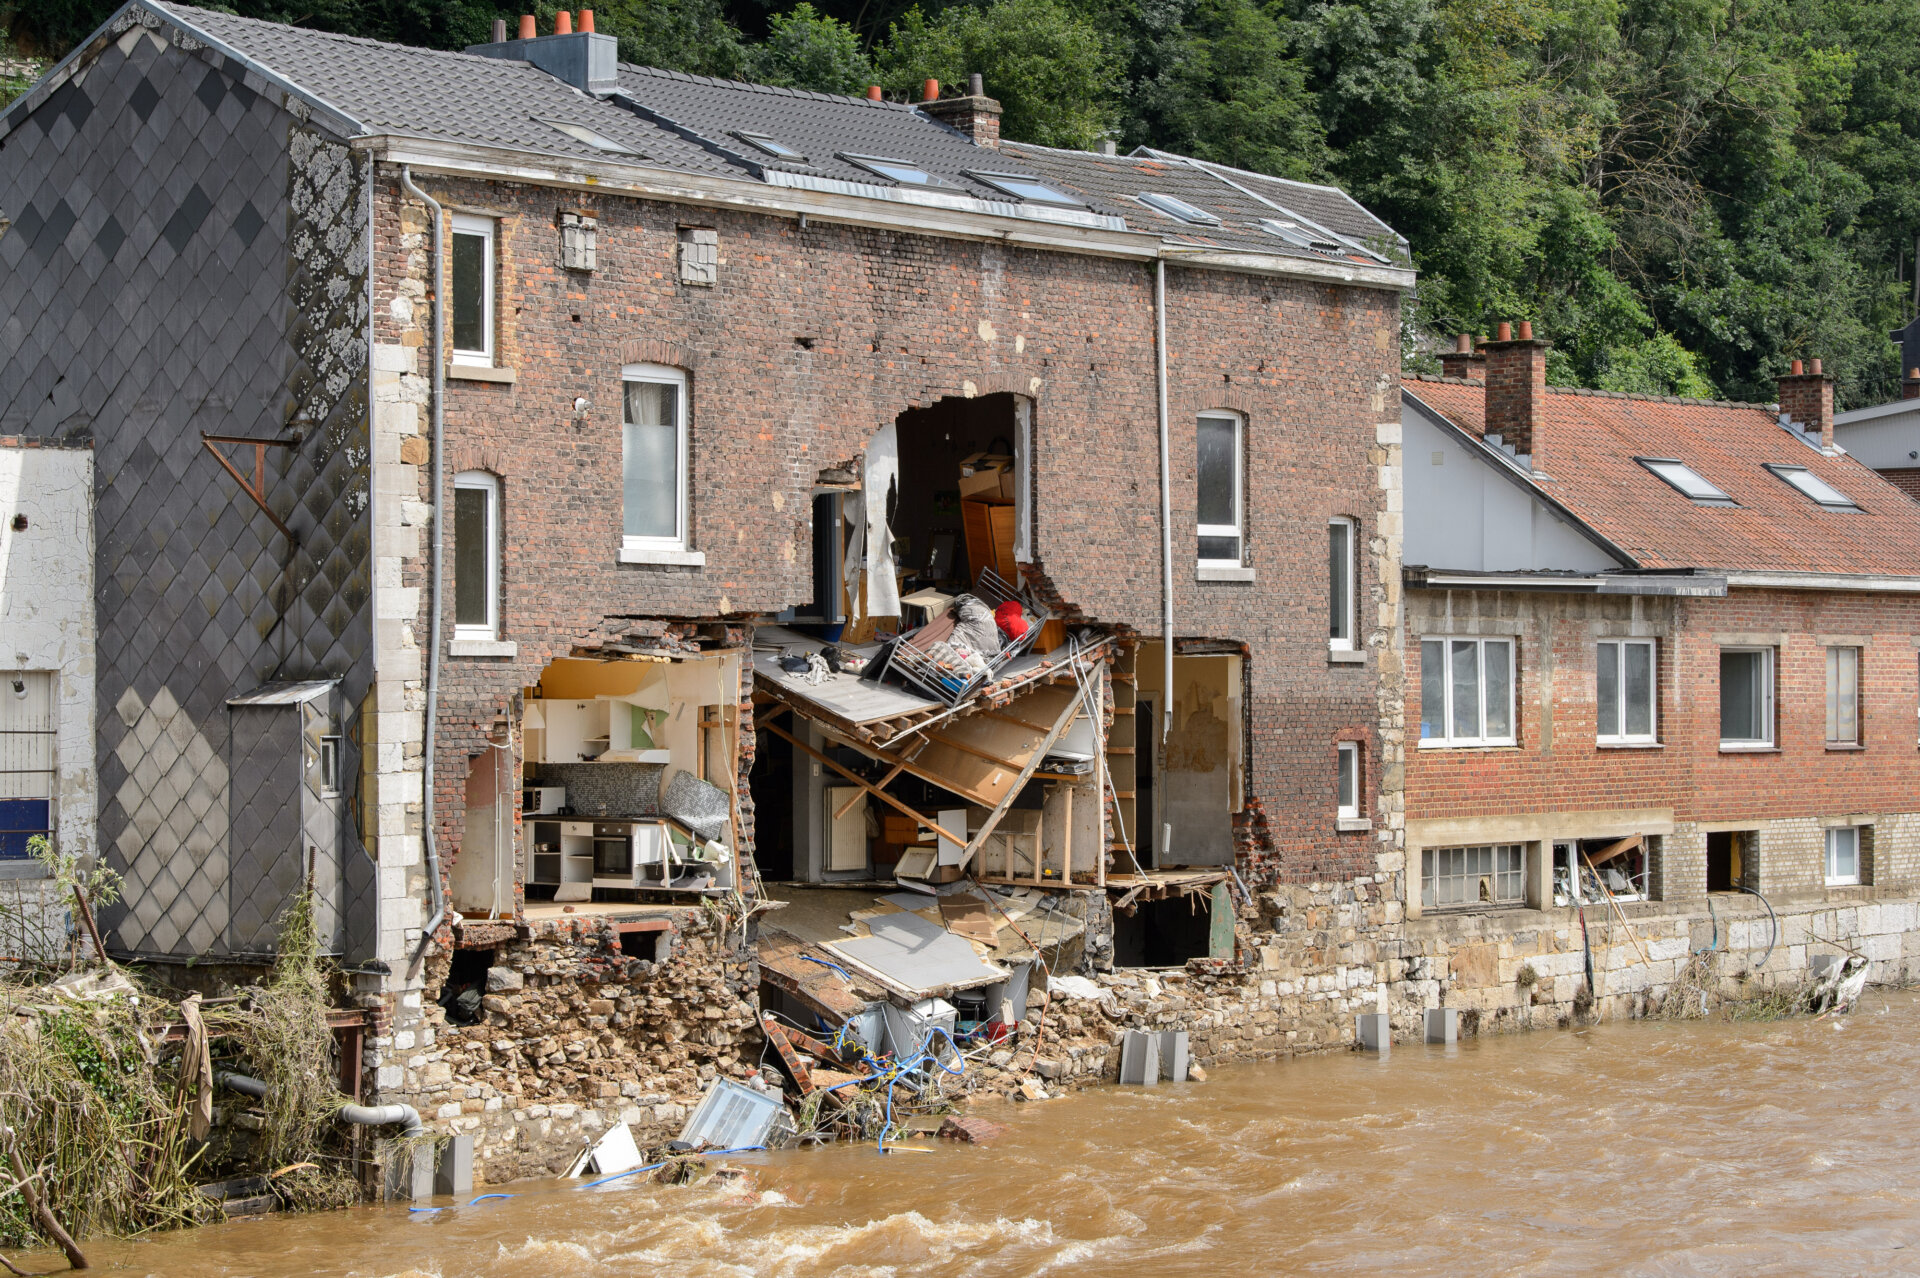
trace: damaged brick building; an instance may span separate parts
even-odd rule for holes
[[[1398,898],[1399,297],[1414,281],[1397,237],[1341,193],[1156,153],[1105,155],[1005,144],[983,89],[909,105],[726,83],[616,64],[613,39],[584,28],[435,53],[136,0],[0,118],[0,256],[8,305],[0,434],[95,442],[100,845],[131,890],[108,922],[116,949],[161,964],[258,964],[271,954],[277,914],[305,883],[367,1023],[365,1089],[477,1137],[487,1176],[529,1172],[615,1118],[668,1135],[701,1084],[758,1060],[758,989],[747,916],[807,947],[799,885],[997,883],[996,904],[1072,917],[1075,962],[1138,967],[1242,961],[1256,896],[1279,884],[1391,913]]]

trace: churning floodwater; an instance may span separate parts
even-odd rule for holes
[[[1642,1023],[1479,1039],[1448,1049],[1401,1044],[1385,1061],[1348,1053],[1218,1069],[1209,1083],[1092,1091],[1061,1100],[984,1111],[1015,1126],[989,1149],[912,1141],[933,1151],[878,1155],[869,1145],[732,1158],[755,1169],[751,1189],[620,1184],[585,1191],[560,1181],[505,1186],[514,1196],[429,1214],[388,1207],[241,1223],[92,1248],[96,1265],[169,1278],[432,1275],[639,1276],[927,1275],[1510,1274],[1920,1274],[1920,998],[1872,990],[1844,1021],[1756,1024]]]

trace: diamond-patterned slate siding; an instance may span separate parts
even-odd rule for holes
[[[338,677],[341,726],[351,741],[371,675],[370,474],[365,379],[368,209],[363,166],[261,77],[144,13],[128,11],[45,99],[10,117],[0,156],[0,215],[14,220],[0,247],[0,433],[95,441],[99,843],[128,883],[123,902],[105,915],[117,947],[156,955],[220,957],[269,949],[275,915],[305,876],[309,846],[338,864],[314,866],[333,949],[362,957],[374,933],[373,868],[351,825],[358,771],[350,756],[345,797],[312,806],[299,783],[302,723],[289,719],[294,783],[260,800],[289,810],[261,810],[234,763],[227,700],[273,679]],[[268,503],[298,536],[286,539],[201,445],[201,432],[261,438],[300,437],[298,448],[267,450]],[[235,465],[250,474],[252,450],[234,450]]]

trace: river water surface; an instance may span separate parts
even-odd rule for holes
[[[1843,1022],[1622,1024],[1474,1040],[1451,1050],[1401,1044],[1385,1061],[1348,1053],[1217,1069],[1208,1083],[1091,1091],[1056,1101],[981,1110],[1014,1126],[998,1144],[879,1155],[870,1145],[733,1157],[755,1171],[751,1190],[530,1182],[504,1187],[515,1196],[428,1214],[390,1207],[246,1222],[91,1248],[96,1265],[169,1278],[437,1275],[638,1276],[930,1275],[1503,1274],[1920,1274],[1920,998],[1872,990]]]

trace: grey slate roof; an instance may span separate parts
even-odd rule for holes
[[[1404,265],[1398,236],[1338,189],[1271,178],[1145,149],[1127,157],[1008,143],[991,150],[909,105],[742,83],[622,64],[618,72],[619,92],[605,99],[588,94],[528,63],[399,45],[251,19],[159,0],[133,2],[217,42],[337,112],[365,132],[509,149],[542,156],[612,163],[625,161],[695,174],[876,196],[897,184],[844,157],[861,154],[905,161],[939,177],[944,185],[901,188],[902,197],[928,203],[951,195],[1045,220],[1086,219],[1086,213],[1019,201],[971,175],[984,172],[1033,177],[1079,198],[1110,227],[1155,235],[1175,244],[1328,261]],[[1189,226],[1138,201],[1144,190],[1172,195],[1217,215],[1221,226]],[[806,155],[806,163],[777,161],[734,136],[739,130],[769,135]],[[1301,232],[1312,244],[1293,242],[1262,229],[1261,219],[1295,220],[1294,214],[1318,224]],[[35,91],[0,113],[0,137],[47,98]],[[554,122],[584,126],[633,153],[607,152],[554,127]]]
[[[1378,264],[1364,249],[1403,263],[1403,239],[1339,188],[1269,177],[1143,147],[1128,155],[1108,155],[1003,142],[1002,151],[1046,176],[1051,182],[1086,193],[1095,210],[1124,217],[1134,229],[1160,234],[1164,239],[1193,246]],[[1194,225],[1141,203],[1143,193],[1171,195],[1220,219],[1219,226]],[[1290,243],[1260,227],[1263,220],[1296,223],[1305,239],[1328,242],[1314,224],[1352,242],[1318,250]]]

